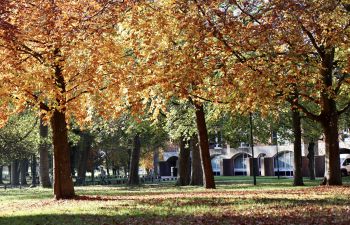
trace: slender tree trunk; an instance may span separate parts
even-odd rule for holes
[[[139,173],[138,175],[139,169],[140,153],[141,149],[141,145],[140,138],[139,134],[136,134],[134,138],[134,144],[131,156],[130,165],[129,177],[128,184],[131,185],[139,185]]]
[[[106,167],[107,177],[110,177],[110,170],[109,167],[110,169],[109,157],[107,153],[106,156]]]
[[[153,169],[154,173],[153,175],[157,177],[159,174],[159,148],[155,148],[153,156]]]
[[[12,175],[11,162],[8,166],[9,177],[10,185],[12,182]]]
[[[3,166],[0,166],[0,184],[3,184]]]
[[[214,177],[212,169],[210,154],[209,149],[209,145],[208,134],[206,125],[204,109],[203,105],[195,101],[194,105],[196,110],[196,120],[198,132],[198,136],[200,152],[201,157],[202,161],[202,165],[204,177],[203,181],[204,185],[205,188],[210,189],[215,189],[215,184]]]
[[[56,199],[69,199],[75,196],[73,183],[72,180],[70,168],[70,157],[68,141],[66,120],[64,111],[63,113],[55,109],[51,118],[51,123],[53,134],[54,158],[54,194]]]
[[[77,150],[77,146],[76,146],[71,142],[68,143],[70,155],[70,166],[71,176],[74,177],[75,177],[76,160]]]
[[[11,185],[17,186],[18,184],[19,186],[19,164],[18,160],[13,160],[11,163]]]
[[[201,163],[200,152],[198,140],[198,137],[196,136],[191,138],[192,159],[191,168],[191,178],[190,185],[199,185],[199,186],[203,185],[203,171]]]
[[[40,140],[39,151],[40,159],[39,165],[40,181],[41,187],[46,188],[50,188],[51,186],[50,178],[49,173],[49,147],[47,143],[48,133],[48,126],[44,125],[44,124],[41,118],[40,121],[40,125],[39,129],[40,135]]]
[[[20,165],[20,181],[21,185],[27,185],[26,174],[27,176],[28,170],[28,159],[23,159],[19,161]]]
[[[78,167],[78,175],[77,182],[78,184],[82,184],[85,182],[86,176],[88,159],[92,148],[92,144],[93,138],[90,134],[86,132],[82,132],[81,137],[81,139],[79,143],[80,151],[80,157]]]
[[[190,162],[190,150],[188,144],[189,144],[187,140],[186,142],[184,139],[184,137],[180,137],[179,143],[180,145],[179,165],[178,178],[176,184],[176,185],[180,186],[184,186],[189,185],[190,181],[190,169],[191,171]]]
[[[315,180],[315,152],[314,147],[315,149],[315,143],[312,141],[311,141],[308,146],[308,153],[307,157],[309,161],[308,166],[309,172],[309,176],[310,180]]]
[[[91,173],[91,179],[93,183],[95,179],[95,167],[93,166]]]
[[[293,130],[294,136],[294,170],[293,174],[294,178],[293,185],[296,186],[302,186],[304,185],[303,181],[302,172],[302,153],[301,138],[302,140],[301,134],[302,136],[301,127],[301,123],[300,112],[296,109],[292,109]]]
[[[33,153],[32,158],[31,168],[32,178],[31,187],[36,187],[37,181],[37,164],[36,155],[34,154]]]
[[[338,132],[338,117],[334,114],[333,116],[329,117],[329,121],[325,121],[322,123],[324,131],[325,139],[325,176],[324,180],[322,184],[331,185],[342,185],[342,182],[340,166],[340,160]]]

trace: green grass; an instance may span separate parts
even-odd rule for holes
[[[350,220],[350,177],[344,178],[344,187],[319,187],[320,180],[310,181],[305,177],[305,187],[293,187],[291,179],[283,178],[279,180],[274,177],[257,177],[258,186],[252,186],[252,177],[216,177],[217,189],[213,190],[208,190],[201,187],[177,187],[172,183],[149,184],[131,188],[124,186],[96,186],[76,187],[77,199],[56,201],[53,198],[51,189],[33,188],[0,190],[0,224],[18,225],[45,224],[81,224],[85,225],[98,224],[246,224],[348,224]]]

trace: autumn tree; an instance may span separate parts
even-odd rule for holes
[[[132,51],[136,58],[138,59],[135,64],[136,74],[142,74],[141,87],[148,90],[146,96],[162,96],[163,98],[157,104],[160,109],[173,97],[185,100],[190,102],[196,110],[196,120],[204,177],[204,184],[206,188],[215,188],[214,177],[212,171],[209,149],[208,134],[205,118],[205,101],[217,102],[220,98],[221,89],[210,90],[214,87],[211,81],[217,79],[219,75],[217,72],[219,65],[221,54],[216,48],[218,42],[215,42],[213,35],[206,35],[206,25],[204,20],[199,16],[197,6],[193,2],[171,1],[165,1],[163,2],[157,2],[147,3],[134,8],[130,21],[130,39],[132,39]]]
[[[320,123],[324,131],[326,146],[326,170],[324,183],[331,185],[339,185],[342,183],[341,178],[339,156],[339,129],[338,124],[339,116],[345,112],[350,106],[350,101],[347,91],[349,87],[348,79],[349,73],[348,69],[349,65],[349,54],[347,50],[349,45],[349,17],[350,15],[342,1],[311,1],[307,2],[301,1],[292,2],[272,1],[270,7],[274,9],[265,15],[267,20],[270,20],[268,32],[274,33],[270,37],[273,43],[280,49],[272,51],[270,45],[270,53],[274,53],[275,57],[269,62],[274,65],[277,72],[281,87],[290,87],[291,84],[295,84],[298,88],[298,96],[294,97],[291,102],[308,117]],[[291,95],[287,88],[282,91],[285,95]]]
[[[71,198],[75,196],[70,170],[70,164],[67,132],[69,119],[74,118],[81,123],[86,122],[90,103],[88,95],[101,90],[105,85],[111,85],[114,81],[106,82],[109,74],[105,68],[112,59],[117,65],[120,61],[114,60],[120,52],[118,44],[113,40],[114,26],[118,18],[118,11],[125,9],[123,3],[112,1],[63,1],[59,0],[53,1],[33,1],[21,0],[9,3],[0,24],[1,62],[1,83],[6,83],[7,89],[12,97],[12,105],[16,106],[15,110],[20,111],[27,105],[37,108],[51,126],[54,149],[54,193],[56,199],[62,199]],[[111,59],[111,54],[106,53],[112,53],[115,58]]]
[[[208,23],[208,32],[212,32],[218,41],[222,42],[228,57],[224,62],[223,79],[235,92],[228,95],[230,101],[237,102],[233,105],[241,111],[245,109],[250,109],[258,106],[261,111],[268,109],[272,100],[277,99],[290,102],[292,108],[296,113],[296,109],[322,125],[326,143],[326,166],[325,183],[332,185],[340,185],[341,181],[339,162],[338,117],[350,107],[348,93],[349,55],[347,49],[349,45],[349,20],[348,1],[271,1],[267,2],[251,0],[229,1],[220,5],[220,1],[195,1],[201,13]]]

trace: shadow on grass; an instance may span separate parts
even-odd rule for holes
[[[27,216],[19,216],[0,218],[0,224],[5,225],[54,225],[58,224],[71,225],[78,225],[82,224],[87,225],[98,225],[141,224],[208,224],[212,225],[221,224],[290,224],[349,224],[350,220],[348,215],[343,215],[346,217],[336,217],[329,214],[319,215],[314,217],[294,214],[295,215],[288,214],[284,215],[250,214],[246,215],[230,213],[225,213],[221,215],[213,215],[209,214],[203,215],[160,215],[144,213],[141,213],[137,215],[116,215],[112,216],[87,214],[79,214],[71,215],[67,214],[57,215],[52,215],[48,214]]]

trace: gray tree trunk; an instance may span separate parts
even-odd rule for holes
[[[140,153],[141,149],[141,145],[140,138],[139,134],[136,134],[134,138],[134,144],[131,156],[130,165],[129,177],[128,184],[131,185],[139,185],[139,173],[138,175],[139,169]]]
[[[13,160],[11,163],[11,185],[15,185],[15,186],[19,185],[20,181],[19,183],[19,164],[18,160]]]
[[[176,185],[181,186],[185,186],[190,184],[190,175],[191,171],[190,160],[190,150],[188,144],[189,144],[187,140],[186,142],[184,139],[184,137],[180,137],[179,143],[180,145],[179,165],[178,178],[176,184]]]
[[[203,172],[201,163],[200,152],[198,141],[198,137],[194,136],[196,137],[191,138],[192,159],[191,168],[191,178],[190,185],[195,185],[202,186],[203,184]]]

